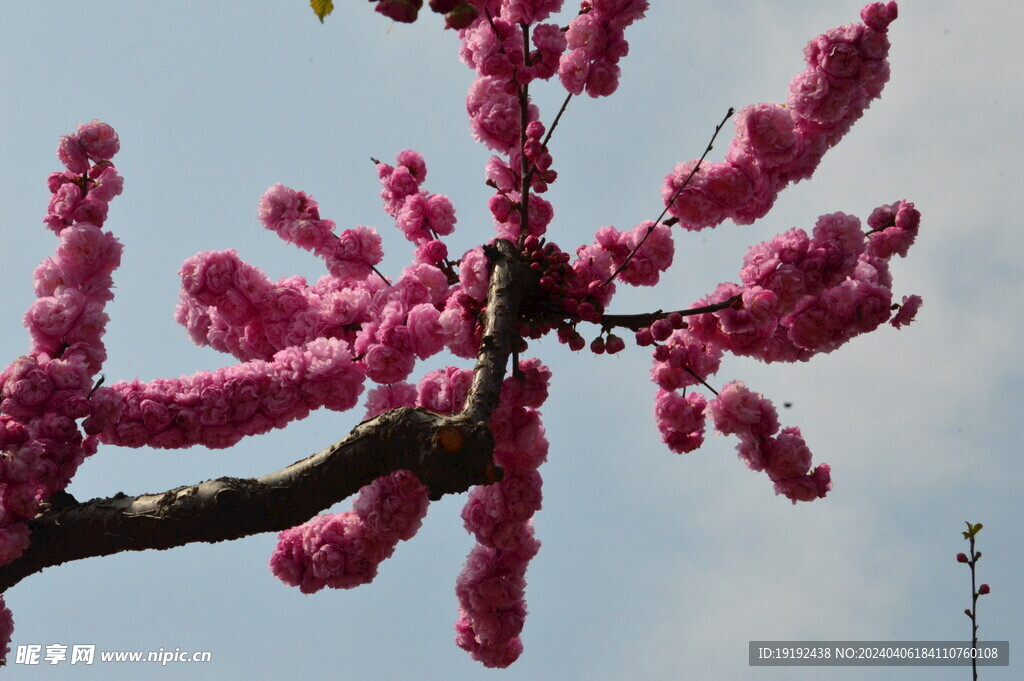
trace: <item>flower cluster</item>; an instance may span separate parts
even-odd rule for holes
[[[685,229],[697,230],[713,226],[727,219],[746,225],[768,213],[779,191],[787,185],[810,177],[827,150],[836,144],[880,93],[889,76],[887,26],[897,16],[896,2],[876,3],[866,6],[861,14],[864,23],[844,26],[830,30],[809,42],[805,50],[807,69],[793,78],[786,106],[772,103],[747,106],[735,117],[736,135],[723,162],[702,164],[696,174],[697,161],[678,164],[666,177],[662,192],[666,206]]]
[[[502,481],[472,489],[462,513],[466,528],[477,540],[457,581],[456,592],[460,606],[460,616],[455,626],[457,644],[488,667],[507,667],[522,653],[520,635],[525,619],[525,573],[529,562],[540,548],[530,520],[541,507],[541,477],[537,469],[547,457],[548,444],[537,409],[546,401],[550,371],[535,359],[519,362],[520,377],[510,377],[504,381],[500,404],[490,422],[495,441],[494,461],[505,470]],[[453,389],[436,391],[439,397],[451,392],[453,398],[459,397],[455,384],[469,380],[469,371],[464,369],[460,377],[450,376]],[[447,407],[447,399],[432,402],[433,407]]]
[[[365,379],[364,367],[352,361],[349,345],[343,340],[319,338],[298,347],[290,347],[276,353],[271,361],[253,360],[213,371],[175,379],[157,379],[148,383],[138,381],[120,382],[98,391],[93,399],[104,405],[108,418],[96,419],[95,427],[104,443],[130,447],[184,448],[199,444],[213,448],[230,447],[246,436],[264,433],[308,416],[310,411],[323,407],[338,411],[348,410],[356,405]]]
[[[888,260],[894,253],[905,255],[918,230],[921,216],[911,203],[903,201],[877,208],[868,222],[872,229],[866,237],[857,218],[840,212],[819,217],[812,234],[795,228],[749,249],[740,272],[742,284],[724,283],[694,306],[717,308],[691,315],[688,322],[677,312],[637,332],[637,345],[655,345],[651,378],[659,387],[655,402],[655,421],[664,442],[676,453],[692,451],[702,444],[705,416],[711,412],[719,431],[741,436],[740,455],[753,470],[766,470],[779,492],[796,501],[819,498],[831,483],[826,466],[809,477],[810,453],[796,428],[787,428],[774,438],[778,427],[771,404],[737,384],[709,403],[698,392],[681,395],[674,391],[703,383],[717,371],[724,352],[755,357],[764,361],[805,361],[817,353],[830,352],[857,335],[873,330],[898,310],[891,323],[898,328],[911,322],[921,304],[920,296],[905,296],[902,305],[893,305]],[[747,415],[762,414],[763,422],[745,427],[729,422],[741,404],[748,405]]]
[[[568,50],[561,58],[558,71],[560,81],[567,91],[576,96],[585,90],[590,97],[610,96],[617,89],[620,75],[619,60],[628,53],[629,46],[624,36],[624,29],[644,16],[649,4],[647,0],[592,0],[584,2],[580,14],[570,22],[566,36]]]
[[[399,541],[411,539],[421,526],[428,507],[428,491],[411,472],[400,470],[378,479],[361,489],[351,511],[332,515],[320,515],[303,524],[280,533],[277,546],[269,562],[272,573],[287,584],[299,587],[303,593],[312,593],[325,588],[351,588],[371,582],[376,576],[379,564],[392,555]]]
[[[23,320],[34,343],[30,352],[11,363],[0,375],[0,447],[4,452],[0,469],[0,565],[16,559],[28,544],[28,530],[24,521],[35,516],[39,503],[66,487],[84,458],[96,451],[96,440],[80,430],[78,421],[91,415],[94,407],[89,399],[94,377],[107,355],[101,339],[108,319],[103,307],[113,298],[111,273],[119,266],[122,247],[113,235],[102,230],[110,200],[121,192],[123,181],[110,160],[120,147],[117,135],[109,125],[96,121],[80,126],[75,134],[62,137],[57,154],[67,170],[50,175],[48,183],[52,196],[44,223],[60,237],[55,255],[43,261],[35,271],[36,299]]]
[[[85,458],[96,452],[97,440],[88,427],[81,429],[80,421],[94,416],[93,379],[107,356],[102,338],[108,318],[103,308],[112,298],[112,273],[120,263],[122,247],[115,237],[102,229],[111,199],[122,192],[123,180],[110,160],[119,150],[119,137],[110,125],[97,121],[80,125],[75,134],[62,137],[56,154],[66,169],[49,175],[51,198],[44,223],[59,236],[55,255],[43,261],[34,272],[36,299],[23,320],[32,338],[32,349],[0,372],[0,533],[0,566],[19,558],[31,539],[25,521],[36,515],[40,504],[55,493],[64,490]],[[10,613],[0,598],[0,653],[5,652],[13,626]]]
[[[398,154],[396,166],[383,163],[376,164],[381,185],[385,211],[396,219],[396,225],[403,233],[407,239],[417,245],[415,256],[416,262],[434,265],[445,261],[448,254],[446,245],[439,237],[451,234],[457,221],[451,200],[446,196],[427,192],[419,188],[426,177],[426,165],[420,153],[410,150],[406,150]]]
[[[797,427],[792,427],[779,430],[778,416],[772,403],[761,395],[750,391],[742,382],[734,381],[727,384],[714,399],[707,403],[706,411],[711,417],[719,433],[736,435],[740,440],[737,450],[741,459],[754,471],[764,471],[774,483],[776,494],[784,495],[794,503],[823,498],[832,487],[829,465],[823,463],[811,470],[812,456]]]
[[[796,227],[749,249],[739,276],[743,284],[724,283],[696,305],[716,304],[736,297],[738,305],[690,317],[690,332],[701,341],[736,354],[750,356],[766,361],[805,361],[815,354],[832,351],[856,336],[873,330],[892,316],[892,282],[887,259],[897,251],[885,249],[885,257],[874,255],[857,218],[840,212],[819,217],[811,235]],[[875,210],[874,214],[894,214],[900,223],[872,233],[872,239],[891,229],[916,234],[921,216],[912,203],[901,201]],[[911,296],[898,324],[908,324],[921,300]]]

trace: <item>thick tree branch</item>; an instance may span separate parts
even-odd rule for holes
[[[431,498],[467,490],[472,485],[493,481],[493,439],[487,425],[459,415],[449,417],[422,409],[396,409],[358,425],[348,437],[333,446],[274,473],[253,479],[221,478],[160,493],[129,496],[122,494],[81,503],[59,504],[46,504],[31,522],[31,544],[19,559],[0,568],[0,592],[44,568],[79,559],[108,555],[123,551],[172,548],[194,542],[219,542],[264,532],[279,531],[298,525],[381,476],[401,469],[411,470],[430,490]]]
[[[492,267],[490,276],[487,305],[484,314],[484,330],[472,383],[462,415],[476,422],[487,422],[497,406],[509,356],[518,337],[519,310],[526,292],[534,286],[539,276],[520,262],[514,246],[507,240],[499,239],[484,248]]]

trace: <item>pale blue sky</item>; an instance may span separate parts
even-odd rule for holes
[[[347,678],[460,679],[965,679],[964,668],[748,668],[748,639],[962,639],[968,636],[968,570],[955,562],[963,520],[982,521],[980,578],[994,589],[981,605],[981,636],[1021,643],[1021,490],[1022,239],[1018,224],[1024,94],[1018,31],[1024,20],[1020,4],[906,0],[891,31],[893,76],[885,92],[811,180],[786,190],[773,213],[755,225],[676,235],[677,265],[657,288],[620,292],[614,312],[682,307],[737,273],[745,247],[839,209],[865,217],[873,207],[906,197],[924,214],[919,243],[893,267],[896,294],[920,293],[926,302],[916,323],[901,332],[887,327],[804,366],[766,365],[734,358],[722,363],[718,384],[737,378],[781,404],[783,424],[800,426],[818,461],[831,463],[836,487],[828,499],[793,507],[738,461],[730,438],[711,437],[699,452],[677,457],[661,444],[654,428],[648,353],[632,347],[616,358],[574,355],[551,341],[533,346],[554,373],[551,399],[542,412],[552,445],[536,532],[544,545],[530,569],[524,656],[506,672],[487,671],[453,645],[454,582],[472,542],[462,527],[458,497],[433,504],[420,533],[397,551],[371,586],[306,596],[276,581],[266,567],[274,536],[84,561],[46,570],[9,591],[17,644],[93,643],[102,650],[210,649],[212,664],[12,667],[10,678],[122,679]],[[6,363],[29,347],[20,319],[32,301],[31,272],[56,244],[42,223],[57,139],[93,117],[112,123],[120,134],[125,193],[114,201],[107,225],[126,245],[108,329],[107,381],[185,374],[230,363],[228,358],[193,346],[173,318],[180,262],[197,251],[231,248],[272,276],[321,274],[318,261],[261,228],[255,217],[257,199],[275,181],[310,192],[339,227],[372,224],[385,234],[385,271],[397,274],[412,252],[382,212],[371,156],[388,160],[405,147],[420,150],[429,167],[426,189],[453,197],[460,221],[449,245],[454,253],[491,238],[482,165],[490,154],[468,136],[463,96],[474,75],[457,60],[457,39],[429,14],[414,26],[391,25],[364,2],[343,1],[322,27],[303,1],[240,3],[49,2],[0,4],[0,151],[2,280],[0,350]],[[559,179],[549,194],[557,213],[549,234],[567,250],[589,241],[598,225],[631,226],[660,212],[660,180],[675,162],[698,156],[727,107],[783,99],[809,37],[858,18],[859,1],[656,2],[649,19],[632,28],[620,91],[608,100],[573,100],[551,144]],[[149,451],[105,447],[82,467],[69,491],[81,498],[157,491],[222,475],[247,476],[273,471],[342,438],[359,418],[359,414],[325,413],[226,451]],[[563,96],[552,86],[534,90],[547,122]],[[986,670],[984,679],[1015,679],[1013,667]]]

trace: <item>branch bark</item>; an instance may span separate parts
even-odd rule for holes
[[[498,403],[509,357],[516,337],[520,303],[534,277],[519,261],[513,245],[500,239],[486,249],[492,264],[482,340],[465,409],[452,417],[421,409],[399,408],[359,424],[346,438],[322,451],[275,472],[256,478],[219,478],[158,493],[133,496],[120,493],[112,497],[81,502],[64,493],[42,505],[39,514],[28,522],[32,541],[20,558],[0,568],[0,593],[42,569],[71,561],[129,551],[167,549],[195,542],[213,543],[265,532],[280,531],[302,523],[381,476],[403,469],[412,471],[429,490],[431,499],[468,490],[472,485],[492,483],[502,475],[493,465],[493,440],[488,423]]]
[[[381,476],[402,469],[410,470],[429,488],[431,498],[465,491],[472,485],[493,481],[493,439],[486,423],[475,422],[462,415],[447,416],[421,409],[395,409],[357,426],[348,437],[318,453],[263,477],[243,479],[224,477],[155,494],[130,496],[120,493],[112,497],[79,503],[65,495],[70,504],[45,504],[38,515],[28,523],[32,533],[30,545],[19,559],[0,568],[0,592],[42,569],[71,561],[129,551],[172,548],[195,542],[215,543],[264,532],[279,531],[298,525]]]

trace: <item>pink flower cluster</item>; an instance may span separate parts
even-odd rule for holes
[[[458,34],[462,42],[460,58],[482,78],[491,78],[510,83],[513,93],[516,86],[523,86],[536,79],[548,80],[557,72],[559,59],[566,47],[566,39],[556,23],[541,23],[560,8],[563,0],[504,0],[492,3],[490,21],[484,14]],[[531,42],[535,48],[526,56],[522,30],[522,24],[532,25]]]
[[[690,332],[701,341],[737,354],[756,357],[764,361],[803,361],[820,352],[831,352],[856,336],[871,331],[890,318],[892,311],[892,282],[887,259],[897,251],[872,249],[857,218],[842,213],[820,216],[811,236],[801,229],[792,229],[748,250],[740,274],[742,284],[724,283],[696,305],[718,303],[739,295],[742,304],[714,312],[691,316]],[[874,211],[899,217],[899,224],[874,232],[870,238],[907,239],[903,234],[916,234],[921,216],[912,203],[901,201]],[[917,307],[912,300],[900,323],[908,321]],[[898,236],[886,235],[887,230],[897,230]],[[885,251],[886,257],[871,254]]]
[[[526,614],[524,591],[526,567],[539,548],[530,520],[541,505],[541,479],[537,469],[546,458],[548,445],[538,410],[546,399],[551,372],[534,358],[519,362],[519,376],[507,378],[503,384],[499,405],[490,422],[495,442],[494,460],[505,471],[502,481],[472,489],[462,514],[466,527],[478,541],[455,585],[461,612],[456,627],[458,644],[487,666],[505,667],[515,660],[522,651],[520,635]],[[348,588],[373,580],[379,563],[391,555],[398,540],[410,538],[419,527],[427,506],[426,491],[407,470],[379,479],[362,490],[351,511],[337,515],[324,515],[280,533],[278,546],[270,560],[271,570],[283,581],[309,593],[325,587]],[[472,381],[472,370],[449,367],[427,373],[416,387],[401,381],[371,389],[368,397],[366,419],[393,408],[418,406],[449,415],[462,410]]]
[[[299,587],[303,593],[312,593],[324,588],[351,588],[371,582],[376,576],[379,564],[392,555],[399,541],[411,539],[421,526],[428,507],[428,491],[411,472],[402,470],[380,478],[362,488],[350,511],[339,514],[318,516],[303,524],[280,533],[277,546],[269,561],[272,573],[287,584]]]
[[[415,262],[433,265],[444,262],[448,254],[446,245],[439,238],[453,233],[457,221],[451,200],[446,196],[427,192],[419,188],[426,177],[427,170],[422,155],[412,150],[405,150],[398,154],[396,166],[383,163],[377,163],[378,175],[383,188],[381,194],[386,212],[396,219],[396,225],[403,233],[407,239],[417,245]]]
[[[379,263],[384,255],[380,237],[372,227],[359,226],[334,235],[334,221],[320,219],[318,205],[311,195],[288,188],[281,184],[274,184],[261,198],[257,216],[267,229],[274,231],[285,241],[294,244],[312,252],[326,261],[328,270],[339,279],[364,279],[371,274],[373,266]]]
[[[596,235],[596,245],[610,254],[612,266],[617,269],[629,260],[624,269],[617,274],[617,279],[634,286],[655,286],[660,278],[660,273],[666,271],[672,264],[674,253],[674,245],[669,227],[647,219],[627,232],[620,232],[609,226],[600,228]]]
[[[691,392],[681,395],[673,390],[659,388],[655,402],[655,421],[663,442],[675,453],[684,453],[694,451],[702,445],[704,437],[706,398],[698,392]]]
[[[54,256],[43,261],[35,271],[36,299],[23,320],[34,343],[31,351],[8,366],[0,375],[0,445],[4,449],[0,519],[0,564],[14,559],[28,540],[20,521],[33,516],[38,503],[66,486],[84,457],[96,450],[93,438],[83,438],[76,421],[91,414],[92,406],[88,399],[93,379],[107,356],[101,339],[108,318],[103,307],[113,298],[111,273],[119,266],[122,247],[113,235],[100,229],[110,200],[120,192],[123,182],[109,159],[118,151],[118,137],[109,125],[96,121],[79,126],[76,134],[63,137],[57,152],[67,171],[50,175],[51,204],[44,222],[57,233],[60,240]],[[54,207],[71,203],[94,208],[69,212]]]
[[[541,507],[541,477],[537,469],[547,457],[548,445],[538,409],[546,399],[550,371],[532,358],[519,363],[522,378],[509,377],[503,384],[500,404],[490,422],[495,441],[494,460],[505,471],[502,481],[472,489],[462,513],[466,528],[477,540],[456,583],[456,592],[460,606],[460,616],[456,624],[456,643],[487,667],[508,667],[522,652],[521,633],[526,616],[525,593],[525,573],[529,562],[540,548],[530,519]]]
[[[736,133],[723,162],[702,164],[697,172],[690,177],[698,161],[680,163],[666,176],[662,191],[664,202],[683,227],[693,230],[714,226],[727,219],[746,225],[767,214],[780,190],[790,183],[809,178],[828,149],[836,144],[881,92],[889,76],[887,26],[897,15],[896,2],[868,4],[861,13],[864,23],[834,28],[809,42],[805,50],[807,69],[792,80],[787,104],[758,104],[742,108],[735,120]]]
[[[479,307],[470,310],[460,303],[459,288],[450,286],[447,273],[423,260],[442,261],[448,255],[441,240],[430,238],[451,233],[456,219],[448,197],[428,194],[418,189],[427,171],[421,155],[408,150],[399,155],[397,167],[378,164],[386,206],[409,237],[420,244],[416,258],[420,262],[406,269],[393,285],[372,269],[382,255],[380,237],[371,228],[359,227],[333,236],[333,222],[321,219],[313,197],[277,184],[264,195],[259,212],[262,222],[286,239],[324,257],[331,273],[310,286],[303,277],[287,277],[272,283],[259,269],[241,260],[235,251],[203,252],[186,260],[181,270],[182,288],[177,317],[197,343],[230,353],[240,359],[273,361],[274,354],[324,338],[343,340],[371,380],[384,384],[406,380],[418,358],[425,359],[448,347],[458,356],[475,357],[479,331],[475,315]],[[420,257],[433,252],[437,257]]]
[[[111,233],[101,230],[111,200],[122,191],[123,180],[110,160],[120,147],[117,135],[109,125],[96,121],[79,126],[75,134],[62,137],[57,154],[67,170],[51,174],[47,183],[52,195],[44,222],[60,239],[54,256],[43,261],[34,272],[36,299],[23,319],[32,339],[32,349],[0,372],[0,519],[0,565],[18,559],[30,542],[26,521],[36,515],[40,503],[66,487],[85,458],[96,451],[97,441],[87,426],[83,434],[78,421],[93,417],[97,405],[92,401],[93,379],[107,356],[102,338],[108,318],[103,308],[112,298],[112,274],[119,264],[123,247]],[[13,626],[10,613],[0,600],[0,652],[6,649]]]
[[[638,19],[643,18],[649,4],[646,0],[591,0],[581,3],[581,13],[569,23],[566,37],[568,50],[561,58],[558,71],[560,81],[567,91],[574,95],[579,95],[585,90],[590,97],[609,96],[617,90],[620,73],[618,61],[628,53],[629,46],[624,36],[624,29]]]
[[[758,393],[751,392],[742,382],[734,381],[727,384],[706,406],[706,413],[710,415],[718,432],[737,435],[740,440],[737,450],[741,459],[754,471],[765,471],[774,484],[776,493],[789,498],[793,503],[823,498],[832,487],[829,465],[823,463],[811,470],[812,456],[797,427],[785,428],[780,432],[777,414],[771,402]]]
[[[787,428],[774,438],[779,426],[772,404],[733,382],[710,404],[698,393],[680,395],[674,391],[700,384],[716,373],[725,350],[767,361],[805,361],[817,353],[830,352],[859,334],[873,330],[898,310],[891,323],[898,328],[911,322],[922,302],[918,295],[904,297],[902,305],[892,305],[892,283],[887,260],[895,254],[905,255],[919,229],[920,215],[912,203],[901,201],[877,208],[869,219],[870,233],[866,237],[857,218],[840,212],[819,217],[811,236],[801,229],[792,229],[748,250],[740,274],[742,284],[724,283],[693,307],[733,302],[719,310],[692,315],[687,322],[678,314],[658,321],[637,333],[638,345],[655,344],[652,379],[659,387],[655,403],[655,421],[664,442],[676,453],[692,451],[702,444],[705,416],[711,413],[720,432],[740,435],[740,456],[755,470],[766,470],[780,493],[795,501],[820,497],[832,485],[827,465],[809,473],[810,453],[796,428]]]
[[[322,337],[339,338],[353,344],[358,328],[370,318],[372,297],[387,285],[374,275],[368,275],[362,280],[326,276],[310,287],[304,278],[294,276],[271,282],[261,270],[240,259],[234,250],[198,253],[184,262],[181,270],[182,286],[176,319],[187,328],[196,345],[207,345],[243,360],[256,359],[270,360],[276,352]]]
[[[101,227],[106,219],[109,202],[122,191],[123,179],[109,160],[119,151],[119,138],[111,126],[98,121],[79,125],[75,134],[62,136],[56,153],[67,171],[52,173],[47,182],[52,196],[44,222],[58,235],[66,227],[76,222]]]
[[[513,169],[520,166],[517,160],[522,156],[513,150],[510,154],[511,164],[493,156],[487,167],[488,184],[497,190],[488,203],[499,237],[515,242],[523,231],[521,206],[522,196],[519,190],[522,182],[520,171]],[[535,121],[528,124],[526,161],[533,171],[530,175],[531,188],[536,192],[546,192],[549,184],[557,179],[557,172],[550,169],[551,155],[540,144],[539,139],[545,129],[541,123]],[[528,199],[526,234],[537,237],[544,235],[554,216],[553,206],[535,193],[529,193]]]
[[[93,399],[106,406],[107,419],[92,417],[94,425],[87,421],[86,425],[102,431],[100,437],[104,443],[130,447],[184,448],[199,444],[213,448],[230,447],[246,436],[264,433],[308,416],[311,410],[323,407],[338,411],[348,410],[355,406],[362,391],[365,374],[363,367],[352,361],[350,346],[344,340],[319,338],[300,346],[287,348],[276,353],[270,362],[257,359],[209,372],[198,372],[192,376],[175,379],[157,379],[148,383],[140,381],[120,382],[98,391]]]

